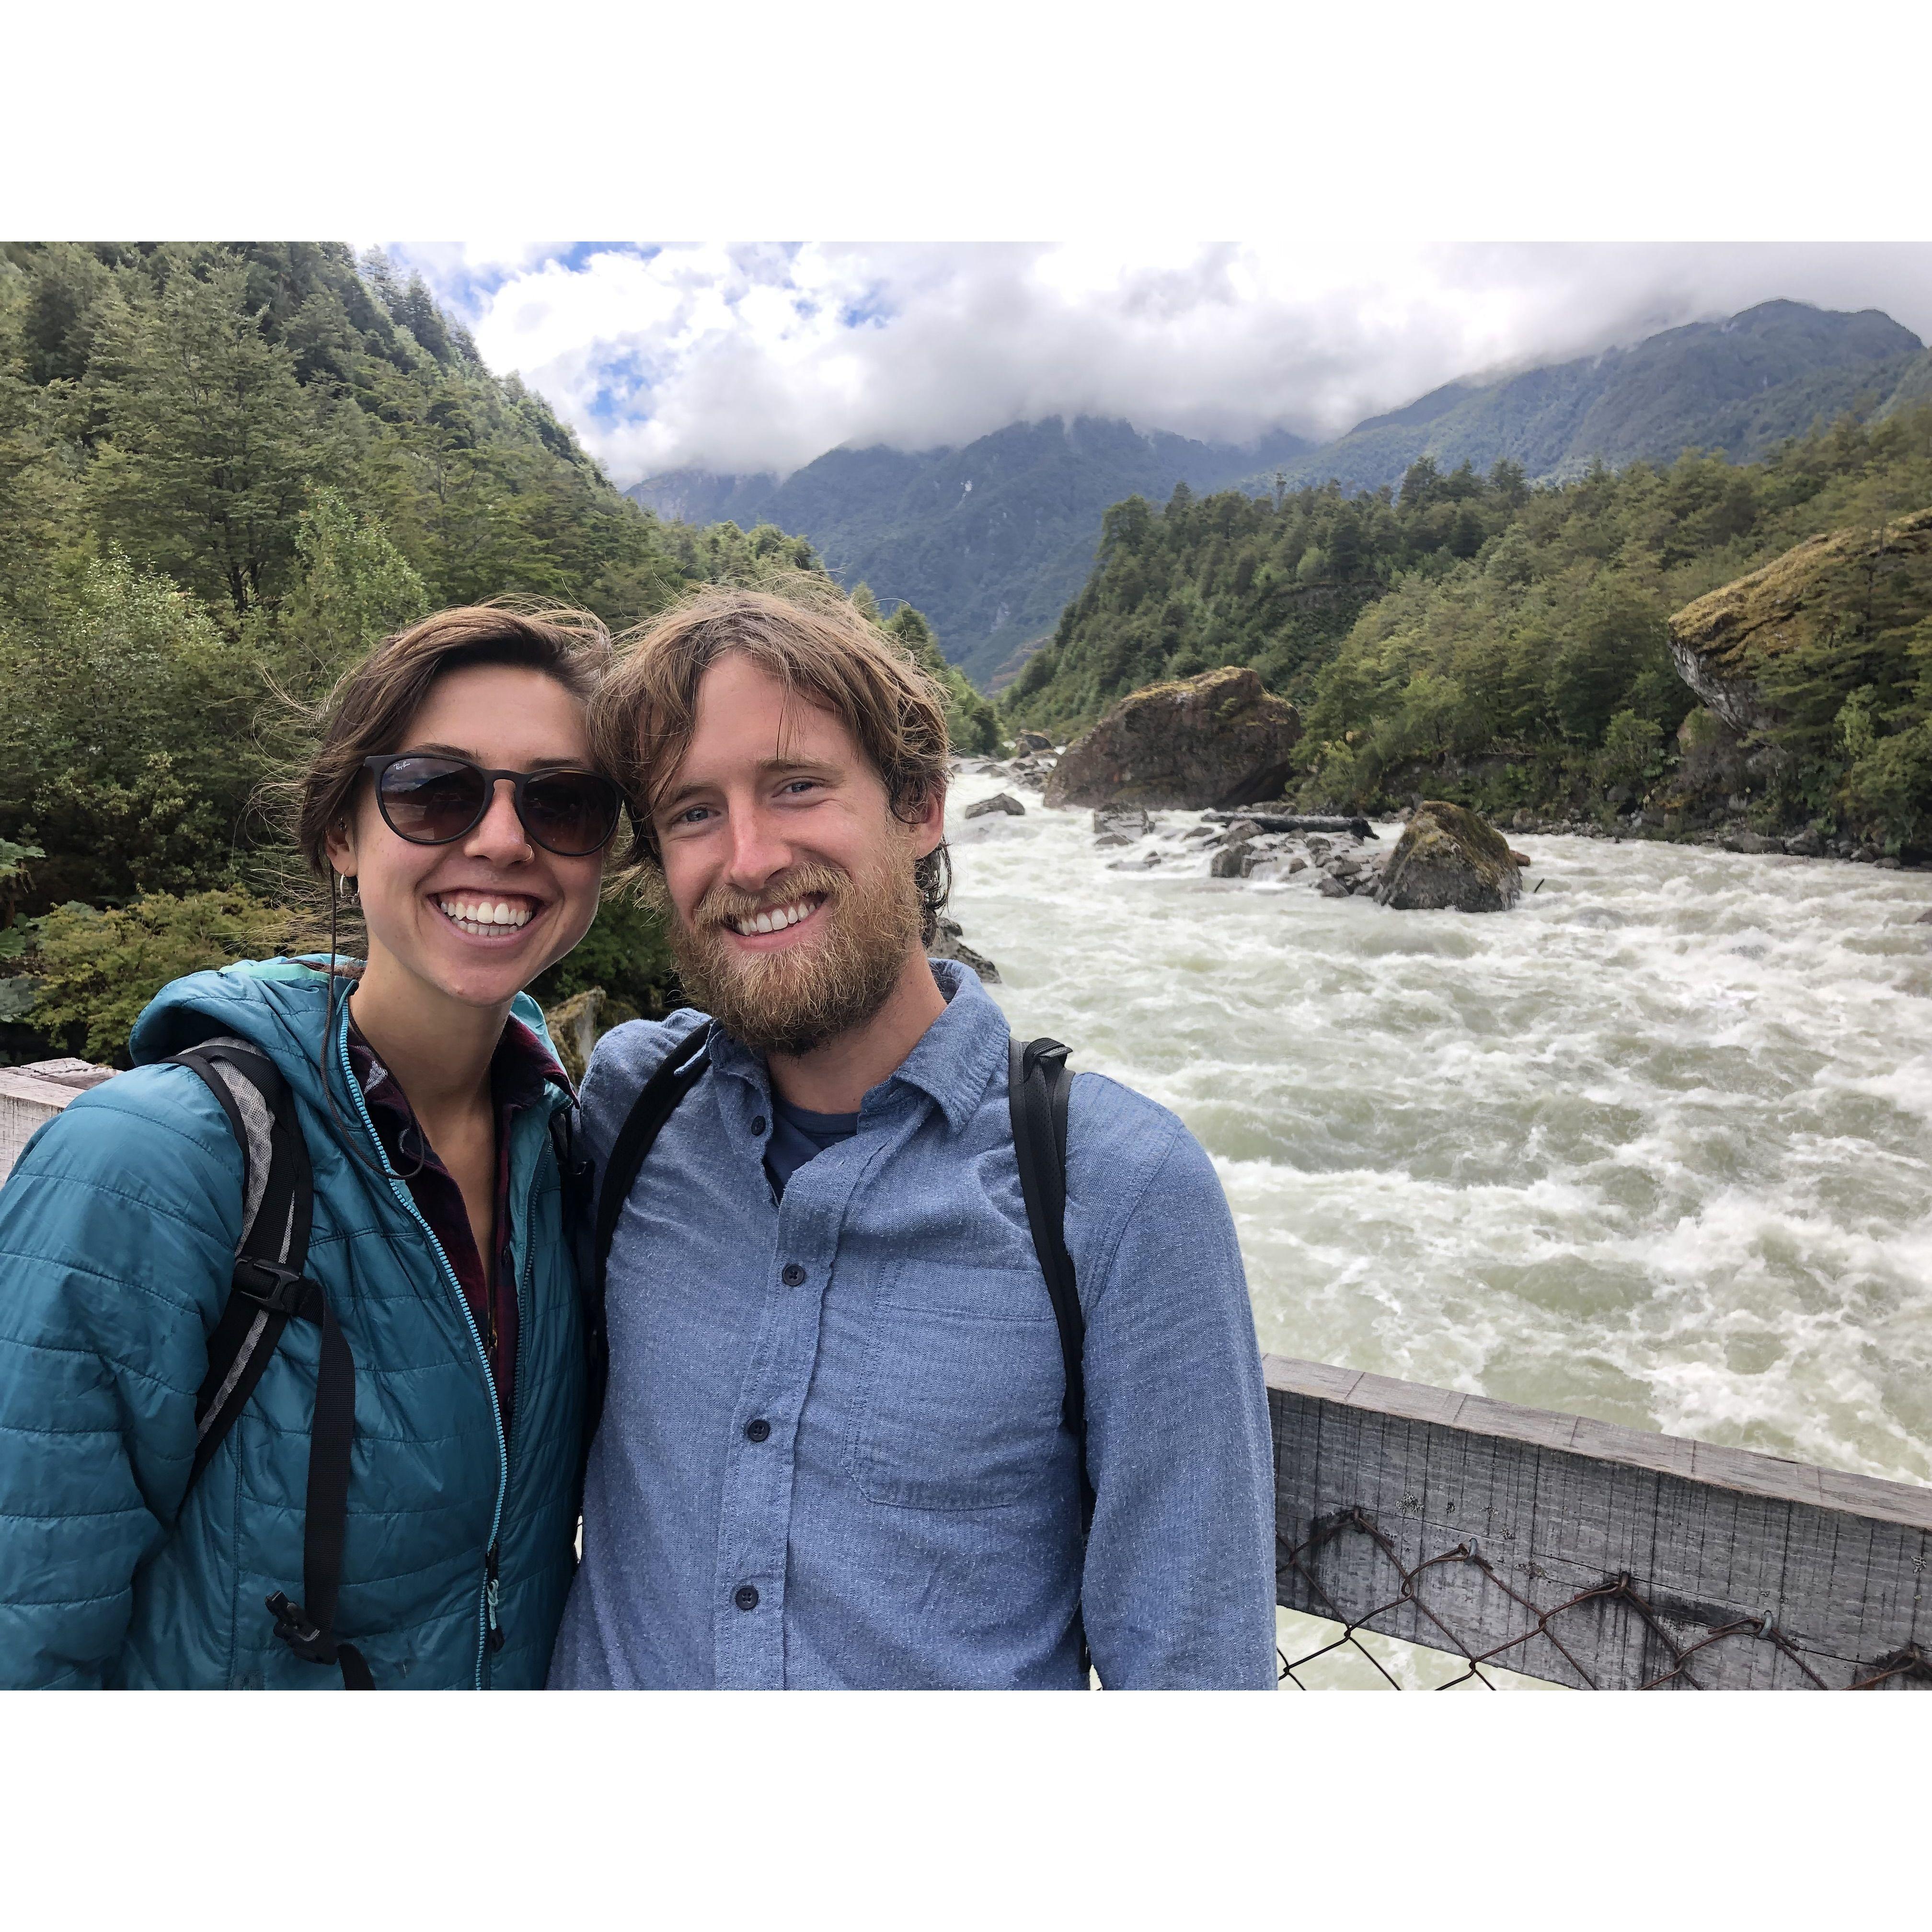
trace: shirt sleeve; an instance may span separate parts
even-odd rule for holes
[[[162,1542],[184,1495],[195,1444],[194,1401],[207,1366],[206,1336],[226,1293],[242,1213],[242,1157],[212,1095],[201,1105],[191,1072],[138,1069],[77,1100],[35,1136],[0,1191],[0,1687],[86,1688],[110,1682],[129,1626],[136,1570]],[[166,1108],[149,1105],[167,1080]]]
[[[1095,1290],[1083,1293],[1088,1457],[1096,1501],[1084,1564],[1082,1606],[1094,1666],[1106,1688],[1273,1688],[1276,1682],[1274,1491],[1271,1441],[1258,1346],[1233,1221],[1211,1162],[1192,1136],[1169,1116],[1170,1136],[1118,1228],[1112,1252],[1095,1256]],[[1070,1138],[1078,1145],[1078,1089]]]

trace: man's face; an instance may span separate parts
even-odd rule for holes
[[[909,826],[893,815],[884,782],[840,720],[782,686],[746,656],[734,652],[713,664],[699,684],[694,734],[682,763],[653,812],[676,964],[689,992],[743,1043],[766,1052],[803,1054],[866,1022],[882,1007],[921,944],[921,910],[914,868],[943,837],[943,796],[935,794],[920,822]]]

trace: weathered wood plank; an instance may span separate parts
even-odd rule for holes
[[[1911,1645],[1932,1651],[1932,1492],[1736,1449],[1666,1438],[1474,1396],[1271,1357],[1265,1363],[1275,1439],[1281,1601],[1286,1606],[1572,1684],[1634,1688],[1661,1680],[1712,1688],[1850,1685]],[[1894,1678],[1898,1687],[1932,1685],[1932,1672]]]
[[[79,1059],[61,1059],[10,1068],[0,1067],[0,1181],[3,1181],[32,1134],[80,1093],[112,1076],[112,1069],[95,1066]]]

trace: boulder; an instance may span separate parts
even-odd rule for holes
[[[1244,840],[1235,844],[1225,844],[1212,854],[1210,866],[1210,877],[1220,878],[1244,877],[1252,840]]]
[[[1784,722],[1766,690],[1765,674],[1778,659],[1795,651],[1876,637],[1916,624],[1932,597],[1932,508],[1898,518],[1877,534],[1863,525],[1808,539],[1757,570],[1692,602],[1669,620],[1669,641],[1680,676],[1712,715],[1739,739],[1763,738]]]
[[[1046,802],[1051,806],[1132,804],[1147,808],[1225,808],[1279,796],[1292,770],[1291,754],[1303,730],[1295,707],[1265,691],[1255,671],[1228,668],[1144,688],[1118,700],[1090,731],[1068,746],[1046,780]]]
[[[1054,748],[1052,740],[1044,734],[1031,730],[1022,730],[1016,734],[1014,742],[1014,750],[1016,755],[1034,754],[1052,752]]]
[[[1471,912],[1504,910],[1516,903],[1521,892],[1520,872],[1503,838],[1478,814],[1461,806],[1442,801],[1425,801],[1417,808],[1387,861],[1377,898],[1397,910],[1454,908]]]
[[[1025,808],[1022,802],[1008,793],[1002,792],[966,806],[962,813],[962,818],[970,820],[996,812],[1012,815],[1024,815]]]

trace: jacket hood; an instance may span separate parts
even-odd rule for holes
[[[220,1034],[243,1038],[259,1048],[274,1062],[292,1088],[319,1106],[325,1104],[318,1063],[328,1000],[328,975],[302,958],[280,958],[244,962],[185,976],[165,986],[138,1018],[130,1037],[130,1055],[136,1066],[162,1060],[201,1041]],[[512,1016],[525,1025],[556,1058],[542,1010],[529,994],[519,992],[512,1003]],[[343,1025],[348,1001],[338,999],[338,1027]]]

